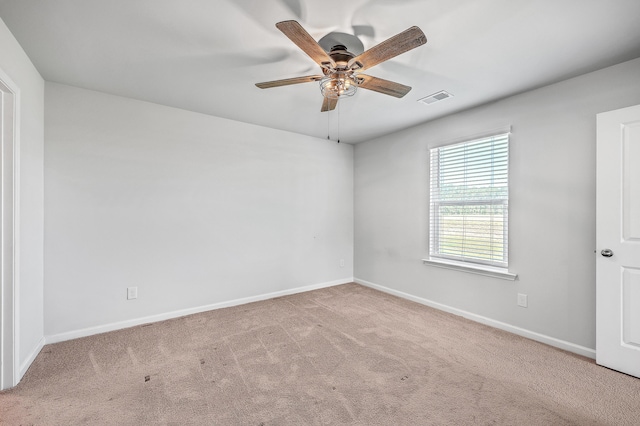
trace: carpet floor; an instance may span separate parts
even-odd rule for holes
[[[0,425],[324,425],[640,425],[640,380],[596,365],[592,360],[355,284],[348,284],[189,316],[45,346],[17,387],[0,393]]]

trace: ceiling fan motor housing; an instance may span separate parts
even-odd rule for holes
[[[322,69],[325,76],[320,82],[320,87],[322,95],[327,98],[335,99],[352,96],[356,93],[359,82],[353,71],[349,66],[349,61],[356,56],[348,51],[345,45],[338,44],[333,46],[328,54],[335,63],[335,67],[329,64],[323,64]]]
[[[349,67],[348,68],[349,61],[355,57],[355,55],[345,49],[348,49],[343,45],[335,45],[328,54],[335,63],[335,67],[328,63],[322,67],[325,75],[329,74],[336,71],[347,71]]]

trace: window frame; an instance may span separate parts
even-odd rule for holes
[[[511,181],[510,176],[510,149],[512,141],[511,132],[511,126],[501,129],[432,146],[428,148],[429,165],[428,182],[429,191],[428,241],[429,258],[422,259],[425,264],[476,273],[504,279],[515,280],[517,275],[509,271],[509,236],[508,227],[510,192]],[[492,198],[481,200],[432,200],[433,179],[441,177],[438,170],[434,175],[432,157],[434,151],[453,146],[478,142],[487,139],[506,136],[506,171],[503,175],[507,178],[506,198]],[[502,258],[504,262],[479,259],[440,253],[438,249],[442,240],[440,225],[441,215],[433,216],[442,206],[457,206],[464,207],[473,205],[494,206],[502,206],[503,223],[507,224],[506,232],[503,232],[503,247]]]

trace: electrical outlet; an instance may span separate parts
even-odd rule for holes
[[[127,298],[128,300],[137,299],[138,295],[138,288],[136,287],[128,287],[127,290]]]
[[[341,266],[339,267],[344,267],[345,265],[345,261],[344,259],[340,259],[339,265]]]
[[[526,294],[520,294],[520,292],[517,296],[517,302],[518,306],[527,308],[526,307],[528,306],[528,298]]]

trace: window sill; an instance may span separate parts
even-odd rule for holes
[[[517,279],[517,274],[512,273],[504,269],[494,267],[479,265],[471,265],[467,263],[438,259],[434,259],[422,259],[423,263],[429,265],[449,269],[457,270],[470,273],[513,281]]]

